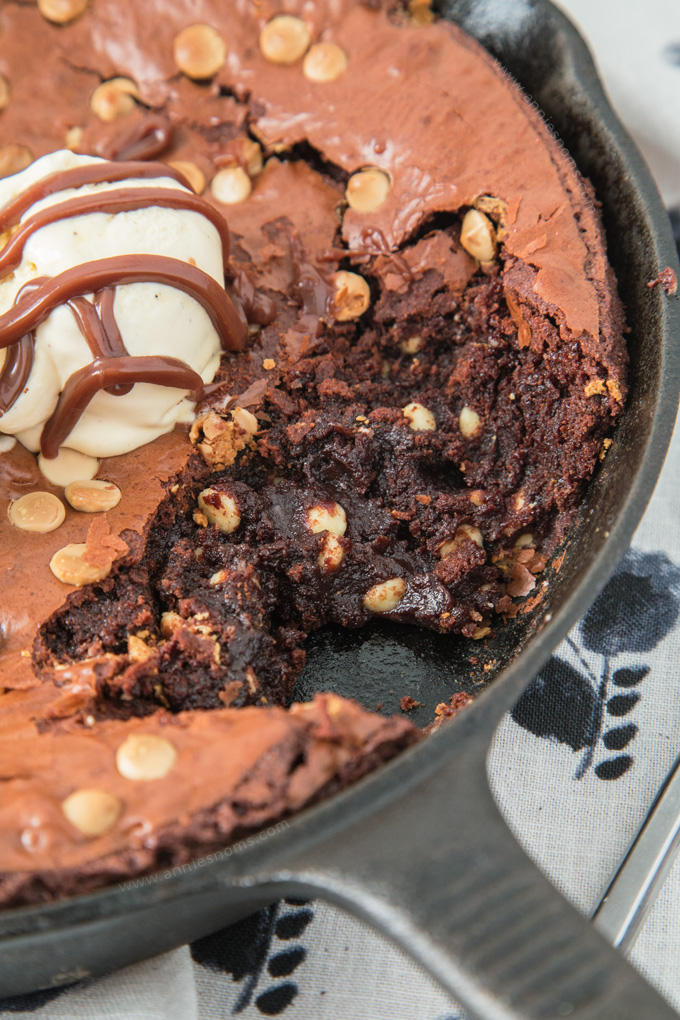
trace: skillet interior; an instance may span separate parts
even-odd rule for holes
[[[431,721],[434,705],[456,690],[492,685],[469,711],[434,739],[416,747],[376,775],[332,801],[295,818],[286,831],[222,861],[136,888],[118,887],[48,907],[10,910],[0,918],[0,993],[9,994],[116,967],[196,937],[250,911],[286,889],[286,862],[310,850],[323,833],[341,832],[435,768],[435,760],[456,759],[458,737],[478,727],[478,759],[482,763],[493,725],[600,589],[626,547],[650,495],[668,445],[677,406],[679,317],[678,303],[645,286],[663,265],[678,265],[665,215],[645,166],[604,99],[588,56],[574,33],[546,0],[470,0],[442,4],[442,14],[455,20],[497,55],[541,106],[602,198],[610,251],[631,326],[631,395],[613,446],[588,495],[568,541],[563,566],[543,604],[532,614],[519,617],[484,647],[474,646],[480,662],[470,663],[470,644],[407,628],[377,626],[365,632],[325,632],[314,637],[298,694],[328,687],[390,712],[402,694],[409,693],[424,703],[416,722]],[[274,867],[278,876],[275,884],[252,888],[248,873]],[[365,911],[394,936],[387,920]],[[143,931],[135,936],[142,915],[147,919]]]

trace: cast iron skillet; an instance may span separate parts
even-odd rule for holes
[[[613,447],[588,493],[580,518],[567,543],[564,564],[537,612],[499,631],[474,668],[468,660],[469,644],[406,628],[377,627],[361,634],[328,632],[315,637],[298,694],[329,687],[373,705],[380,699],[388,712],[405,691],[424,703],[421,722],[431,719],[434,705],[462,687],[489,685],[473,706],[439,732],[346,792],[292,819],[288,827],[230,850],[218,861],[203,861],[140,885],[121,886],[48,906],[7,911],[0,919],[0,995],[14,994],[108,971],[204,935],[282,896],[321,895],[362,916],[398,943],[448,990],[472,1016],[493,1020],[569,1016],[574,1020],[662,1020],[676,1015],[574,909],[568,905],[523,853],[498,813],[486,780],[485,759],[493,730],[562,637],[593,600],[623,554],[648,501],[665,456],[677,409],[680,363],[680,302],[645,286],[664,266],[678,267],[666,216],[646,167],[606,101],[587,50],[572,26],[545,0],[444,0],[443,12],[483,42],[520,81],[550,119],[602,200],[610,250],[631,325],[631,396]]]

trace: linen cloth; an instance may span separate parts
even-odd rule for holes
[[[489,759],[489,780],[502,812],[525,848],[562,892],[586,913],[594,907],[680,749],[680,692],[676,681],[680,664],[680,432],[678,428],[659,485],[627,557],[585,618],[578,624],[497,731]],[[30,1017],[57,1020],[217,1020],[236,1015],[248,1020],[284,1014],[291,1020],[462,1020],[461,1010],[403,953],[358,921],[323,903],[282,902],[195,944],[100,979],[0,1002],[0,1019]],[[651,164],[680,236],[680,4],[675,0],[562,0],[562,6],[579,25],[594,51],[611,98]],[[680,860],[672,871],[634,949],[632,960],[680,1012]]]

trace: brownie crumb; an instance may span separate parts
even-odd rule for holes
[[[677,292],[678,284],[677,279],[677,275],[672,268],[666,267],[658,273],[656,277],[647,283],[647,287],[651,290],[661,285],[667,296],[674,296]]]
[[[454,694],[450,699],[448,704],[444,702],[438,704],[435,710],[436,719],[426,728],[426,732],[433,732],[439,729],[444,722],[456,716],[473,702],[473,698],[468,692],[460,691]]]

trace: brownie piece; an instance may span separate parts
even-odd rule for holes
[[[229,709],[208,713],[160,713],[149,719],[110,720],[91,727],[66,721],[54,722],[27,755],[23,729],[3,736],[1,755],[4,776],[2,806],[0,900],[7,905],[44,901],[60,896],[82,893],[130,875],[183,864],[195,856],[205,856],[272,823],[283,829],[286,817],[347,786],[416,740],[418,732],[404,720],[367,713],[353,702],[330,695],[318,695],[313,702],[293,705],[288,711],[278,707]],[[173,781],[145,778],[155,765],[160,772],[171,755]],[[75,775],[88,777],[99,785],[73,791]],[[141,791],[137,814],[130,811],[130,787]],[[44,770],[50,764],[50,796],[46,794]],[[72,840],[72,829],[80,829],[80,840]],[[104,826],[112,819],[116,822],[104,835]],[[66,818],[58,798],[66,802]],[[34,866],[26,869],[27,856]]]

